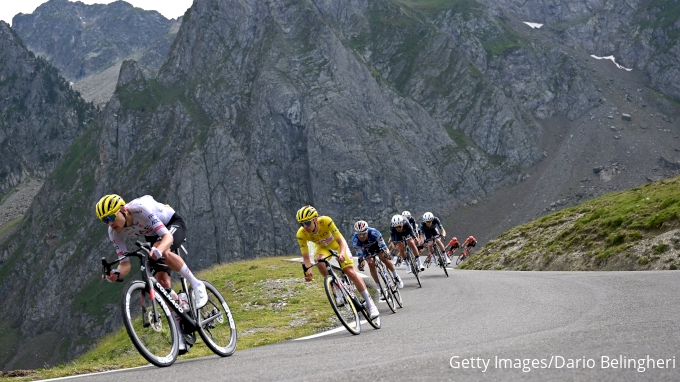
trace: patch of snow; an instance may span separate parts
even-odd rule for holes
[[[612,61],[619,69],[623,69],[627,71],[632,71],[632,68],[626,68],[616,63],[615,58],[614,56],[599,57],[594,55],[591,55],[591,57],[592,57],[599,60],[602,59],[608,59]]]
[[[538,29],[542,27],[543,25],[543,24],[527,22],[524,22],[525,24],[529,26],[533,29]]]

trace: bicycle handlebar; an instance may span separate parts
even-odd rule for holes
[[[425,240],[424,243],[428,243],[433,241],[438,238],[445,238],[445,236],[441,235],[434,235],[429,239]]]
[[[330,255],[324,258],[320,261],[318,261],[313,263],[308,267],[306,267],[304,263],[301,264],[303,269],[303,272],[306,276],[307,271],[315,266],[317,266],[319,262],[327,262],[329,258],[334,257],[338,258],[339,256],[337,251],[333,250],[328,251],[332,253]]]
[[[136,250],[131,252],[127,252],[121,257],[111,262],[107,262],[105,257],[101,257],[102,271],[105,276],[110,276],[111,270],[112,272],[111,266],[119,263],[123,260],[130,257],[137,257],[141,259],[146,255],[143,253],[139,253],[143,250],[147,251],[146,252],[147,257],[150,252],[151,244],[146,242],[136,241],[136,245],[140,248]],[[125,280],[119,277],[115,282],[122,282]],[[163,260],[165,258],[159,258],[159,260]]]

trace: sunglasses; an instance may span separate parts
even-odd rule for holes
[[[116,214],[114,214],[106,216],[101,219],[103,223],[108,225],[108,224],[113,222],[115,221],[117,216]]]
[[[307,221],[300,223],[302,226],[307,226],[307,227],[311,225],[312,223],[311,219],[310,221]]]
[[[357,235],[360,236],[364,236],[368,234],[368,231],[364,231],[362,232],[357,232]]]

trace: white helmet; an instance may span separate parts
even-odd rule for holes
[[[355,232],[360,233],[358,234],[364,233],[368,231],[368,225],[366,221],[360,220],[354,224],[354,228]]]
[[[434,215],[430,212],[426,212],[423,216],[423,220],[427,222],[434,220]]]
[[[394,227],[402,226],[404,224],[405,220],[405,218],[401,215],[397,215],[399,214],[395,215],[391,218],[391,226]]]
[[[402,212],[402,216],[403,216],[408,219],[409,218],[411,217],[411,213],[408,211],[404,211]]]

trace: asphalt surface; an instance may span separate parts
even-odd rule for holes
[[[210,357],[179,361],[169,368],[148,367],[110,373],[90,375],[74,379],[93,381],[130,380],[180,381],[197,380],[261,381],[378,380],[400,381],[531,380],[595,380],[599,381],[680,380],[680,271],[618,272],[527,272],[450,270],[448,279],[440,269],[431,267],[422,274],[423,288],[418,288],[413,277],[399,270],[405,282],[403,291],[404,307],[394,315],[384,303],[379,304],[383,327],[377,331],[365,323],[359,336],[343,331],[311,339],[291,341],[247,350],[238,350],[229,358]]]

